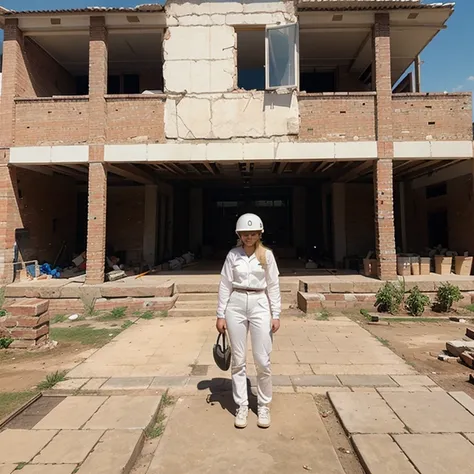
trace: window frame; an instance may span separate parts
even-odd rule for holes
[[[274,91],[281,88],[295,90],[299,90],[300,83],[299,73],[300,69],[299,58],[299,23],[297,22],[281,25],[266,25],[265,28],[265,91]],[[294,84],[282,86],[270,86],[270,77],[269,44],[269,36],[268,34],[270,30],[281,30],[290,27],[295,27],[294,56],[295,65],[294,70],[295,77],[294,78]]]

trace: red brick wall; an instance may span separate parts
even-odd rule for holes
[[[75,246],[77,206],[76,202],[77,196],[75,181],[71,178],[54,174],[50,176],[19,168],[16,172],[18,187],[18,205],[22,223],[17,225],[22,226],[29,231],[29,237],[21,244],[22,256],[23,260],[38,259],[52,264],[60,249],[63,241],[67,243],[67,253],[71,259]]]
[[[356,139],[366,141],[375,141],[375,98],[373,93],[355,93],[339,95],[323,93],[325,94],[299,94],[300,130],[299,141],[352,141]]]
[[[76,86],[74,77],[68,72],[37,44],[32,39],[28,37],[24,39],[24,54],[27,71],[28,80],[32,85],[20,96],[25,97],[49,97],[53,95],[73,95],[76,91]],[[33,90],[33,95],[30,94]]]
[[[145,208],[145,186],[135,186],[133,187],[109,187],[108,191],[107,230],[107,244],[111,246],[115,251],[127,251],[127,260],[132,261],[141,260],[143,249],[144,216]]]
[[[123,143],[129,141],[133,141],[133,143],[155,143],[164,142],[164,98],[161,96],[154,96],[144,95],[142,96],[109,96],[107,99],[107,143]]]
[[[393,113],[393,129],[394,141],[406,141],[411,140],[415,141],[436,140],[472,140],[472,97],[471,93],[447,94],[421,94],[411,93],[409,94],[394,94],[392,103]]]
[[[369,250],[375,250],[374,206],[374,192],[372,184],[347,183],[346,186],[346,247],[348,255],[358,255],[365,256]]]
[[[14,142],[16,146],[26,146],[72,144],[82,144],[87,143],[88,135],[88,98],[50,99],[20,99],[15,101],[15,113],[16,117]]]

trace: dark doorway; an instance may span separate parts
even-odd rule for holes
[[[77,196],[77,236],[76,240],[75,253],[79,254],[85,251],[87,246],[87,233],[88,211],[88,192],[79,192]]]
[[[444,209],[428,213],[428,238],[430,247],[434,247],[440,245],[445,248],[449,248],[448,219],[447,210]]]

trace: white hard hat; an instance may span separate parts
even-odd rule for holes
[[[237,221],[236,226],[236,233],[248,231],[258,231],[263,233],[264,229],[262,220],[256,215],[251,213],[247,213],[242,215]]]

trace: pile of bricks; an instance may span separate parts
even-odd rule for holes
[[[9,347],[26,349],[38,347],[47,343],[49,339],[50,321],[50,316],[48,310],[49,304],[49,300],[33,299],[22,299],[6,308],[7,312],[6,316],[0,318],[0,337],[7,337],[13,339],[12,343]]]

